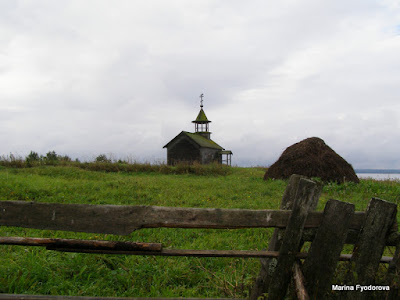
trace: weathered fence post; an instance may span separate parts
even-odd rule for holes
[[[397,205],[380,199],[372,198],[367,209],[365,222],[361,229],[358,240],[354,247],[353,254],[351,261],[351,267],[348,281],[350,285],[357,285],[366,286],[374,283],[375,274],[378,269],[379,265],[386,243],[387,238],[396,216],[397,210]],[[368,292],[348,293],[348,298],[355,299],[365,299],[370,296],[370,293]]]
[[[325,207],[322,222],[311,245],[308,255],[303,265],[303,272],[306,282],[306,288],[311,299],[324,299],[327,292],[331,290],[330,284],[345,241],[350,223],[354,214],[355,208],[353,204],[343,202],[335,200],[329,200]]]
[[[309,295],[305,286],[305,279],[300,267],[300,262],[298,261],[294,263],[293,270],[293,278],[295,287],[296,295],[298,300],[310,300]]]
[[[255,300],[259,297],[264,293],[268,291],[271,278],[276,266],[277,261],[276,257],[271,259],[261,259],[261,269],[252,289],[250,297],[251,300]],[[290,178],[282,199],[280,207],[281,210],[291,210],[294,202],[299,185],[300,179],[306,177],[294,174]],[[268,246],[268,251],[279,251],[282,243],[282,237],[285,230],[281,229],[275,229],[271,239]],[[322,185],[318,184],[314,193],[312,197],[312,202],[310,205],[310,210],[314,210],[316,208],[322,189]]]
[[[304,226],[309,211],[314,199],[313,196],[316,189],[316,183],[310,180],[301,178],[299,184],[291,212],[279,252],[279,256],[275,270],[273,274],[273,280],[271,280],[268,292],[268,299],[278,300],[279,299],[284,299],[287,292],[287,288],[292,276],[292,271],[293,265],[296,259],[296,254],[299,250]]]
[[[396,250],[393,259],[389,264],[388,277],[388,281],[390,285],[390,291],[386,299],[391,300],[400,299],[400,240],[396,246]]]

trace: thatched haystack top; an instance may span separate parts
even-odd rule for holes
[[[293,174],[303,175],[309,177],[318,177],[327,182],[331,181],[341,183],[348,181],[359,183],[359,180],[352,166],[332,149],[321,139],[317,137],[310,137],[289,147],[282,153],[280,157],[267,171],[264,176],[264,180],[271,178],[276,179],[287,179]]]

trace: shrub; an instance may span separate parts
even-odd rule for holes
[[[25,161],[28,167],[30,167],[39,163],[40,163],[41,159],[38,153],[33,151],[29,151],[31,152],[26,156]]]
[[[29,162],[35,162],[40,161],[40,157],[38,153],[33,151],[30,151],[29,155],[26,157],[26,161]]]
[[[55,162],[59,160],[59,158],[55,151],[49,151],[44,158],[46,160],[44,161],[51,162]]]
[[[111,163],[109,162],[111,162],[110,158],[109,160],[105,154],[101,154],[97,156],[95,160],[95,162]]]

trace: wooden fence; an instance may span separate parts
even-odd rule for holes
[[[250,228],[276,228],[266,251],[208,250],[188,250],[164,249],[160,243],[138,243],[88,240],[10,237],[0,237],[0,244],[32,246],[42,246],[49,250],[69,252],[140,255],[261,258],[261,268],[250,295],[250,299],[266,298],[271,299],[283,299],[287,296],[295,294],[298,299],[324,299],[333,289],[340,289],[339,298],[366,299],[400,299],[399,283],[400,277],[400,235],[397,228],[396,216],[397,210],[396,204],[373,198],[365,212],[355,212],[354,204],[329,199],[323,212],[314,211],[321,193],[321,186],[298,175],[292,175],[283,196],[280,210],[209,209],[160,207],[38,203],[22,201],[0,201],[0,225],[52,230],[61,230],[79,232],[102,233],[125,235],[142,228],[166,227],[171,228],[212,228],[227,229]],[[344,282],[331,285],[338,261],[349,261],[349,268]],[[381,262],[389,265],[384,286],[376,286],[375,275]],[[0,299],[47,299],[51,296],[37,296],[0,294]],[[394,257],[382,257],[385,246],[395,246]],[[341,254],[344,244],[355,244],[353,254]],[[299,252],[302,244],[307,241],[312,242],[308,253]],[[63,299],[96,299],[91,297],[63,297]],[[288,294],[289,285],[293,287]]]

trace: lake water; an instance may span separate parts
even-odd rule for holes
[[[368,178],[370,178],[378,180],[400,180],[400,174],[396,173],[397,174],[383,173],[359,173],[355,174],[361,179]]]

